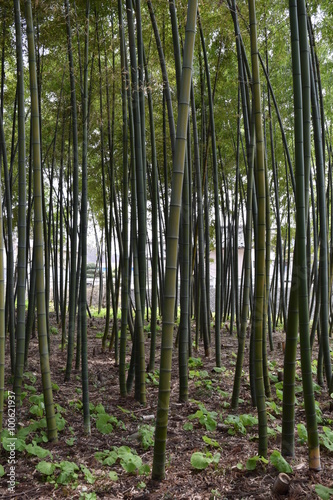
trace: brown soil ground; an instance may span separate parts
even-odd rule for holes
[[[315,485],[319,483],[333,488],[333,455],[325,447],[321,448],[322,472],[315,473],[308,470],[308,448],[299,442],[296,433],[296,454],[290,461],[293,471],[290,476],[290,487],[287,496],[278,496],[271,490],[278,471],[270,462],[266,465],[259,464],[254,472],[246,470],[246,461],[257,453],[257,426],[249,427],[246,434],[230,435],[228,426],[224,422],[228,415],[257,414],[251,403],[248,375],[248,338],[245,354],[244,376],[240,395],[242,399],[237,412],[230,409],[237,339],[224,329],[222,333],[222,360],[223,372],[217,373],[213,370],[215,363],[212,355],[210,360],[204,357],[202,348],[192,354],[202,359],[203,366],[197,370],[206,370],[212,380],[212,384],[196,376],[189,381],[190,401],[184,405],[178,402],[178,376],[177,349],[174,350],[167,448],[166,479],[161,482],[153,481],[150,477],[126,473],[118,462],[111,467],[103,466],[95,457],[95,451],[111,450],[113,446],[126,445],[136,450],[144,463],[152,465],[153,447],[144,450],[137,437],[138,427],[144,423],[153,424],[153,420],[144,420],[144,416],[156,416],[158,386],[147,382],[147,403],[144,407],[135,401],[132,392],[126,399],[119,396],[118,369],[114,360],[114,352],[102,352],[101,341],[97,334],[104,331],[104,318],[93,318],[88,320],[88,342],[90,401],[95,405],[102,402],[107,412],[123,422],[124,426],[115,428],[111,434],[102,434],[97,430],[94,415],[91,420],[91,436],[84,436],[82,410],[75,407],[75,402],[81,399],[79,372],[73,371],[70,383],[64,383],[64,368],[66,364],[66,353],[60,350],[61,333],[51,335],[51,363],[52,381],[60,387],[54,393],[54,401],[65,409],[66,426],[59,434],[58,443],[44,443],[43,447],[51,451],[55,462],[66,460],[85,465],[94,474],[95,484],[89,484],[80,471],[76,485],[52,485],[35,469],[40,459],[25,452],[16,452],[16,481],[15,494],[10,494],[7,488],[8,472],[8,453],[1,449],[0,462],[4,467],[6,473],[0,480],[0,497],[22,499],[85,498],[84,493],[94,492],[99,499],[240,499],[319,498],[315,492]],[[217,466],[210,464],[203,472],[193,468],[190,461],[193,451],[216,452],[201,439],[204,435],[216,440],[219,444],[220,460]],[[196,419],[192,420],[194,430],[184,431],[183,426],[198,409],[196,401],[202,402],[208,411],[217,411],[218,428],[214,431],[208,431]],[[35,385],[38,394],[41,390],[38,342],[36,337],[31,341],[28,371],[38,376]],[[282,341],[281,334],[274,334],[274,351],[269,353],[269,359],[277,361],[271,373],[277,378],[283,363]],[[323,388],[321,395],[317,396],[322,411],[323,423],[327,425],[333,418],[333,406],[332,401]],[[20,425],[27,425],[33,417],[28,411],[32,404],[28,402],[29,392],[23,403],[19,421]],[[281,433],[277,432],[275,436],[269,437],[269,455],[275,450],[280,450]],[[273,428],[281,424],[281,412],[270,411],[269,426]],[[300,403],[296,410],[296,423],[304,423],[304,410]],[[272,400],[281,407],[281,402],[276,396],[274,380],[271,380]],[[116,471],[120,478],[115,482],[108,477],[111,470]],[[5,388],[11,389],[7,360]],[[7,404],[4,406],[4,428],[7,424]],[[158,342],[156,367],[159,367],[160,346]],[[56,328],[55,317],[51,313],[50,324]],[[149,338],[146,344],[147,361],[149,350]],[[302,402],[302,394],[298,394],[298,402]],[[73,445],[65,442],[73,437]],[[24,383],[32,384],[25,378]]]

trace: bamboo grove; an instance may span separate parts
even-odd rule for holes
[[[333,393],[332,361],[333,197],[332,169],[329,35],[324,30],[333,14],[330,4],[290,0],[288,6],[277,2],[214,0],[210,2],[136,0],[39,2],[8,0],[1,2],[1,84],[0,141],[2,207],[0,214],[0,430],[3,422],[5,366],[10,366],[16,398],[20,400],[23,372],[29,361],[29,342],[37,320],[40,362],[49,441],[57,440],[49,358],[49,313],[51,300],[61,330],[65,370],[64,384],[71,379],[73,368],[81,370],[85,433],[90,434],[87,343],[87,316],[90,307],[87,292],[87,243],[91,226],[95,230],[100,289],[106,288],[106,316],[102,348],[111,350],[119,368],[119,390],[122,396],[132,393],[143,406],[146,401],[145,369],[155,370],[155,352],[160,345],[160,376],[152,477],[162,480],[165,470],[172,355],[176,348],[179,362],[179,401],[188,401],[188,359],[200,343],[219,368],[224,343],[221,325],[228,321],[230,334],[238,337],[238,349],[231,408],[237,409],[241,384],[246,335],[250,334],[250,369],[251,399],[258,412],[258,454],[265,457],[268,447],[266,401],[270,396],[267,357],[278,323],[286,333],[281,454],[295,455],[295,389],[296,349],[300,345],[303,390],[309,450],[309,469],[321,468],[311,362],[318,351],[317,382]],[[241,239],[245,251],[241,265],[237,257]],[[149,352],[145,328],[150,323]],[[106,269],[104,284],[102,274],[103,261]],[[159,333],[158,316],[164,325]]]

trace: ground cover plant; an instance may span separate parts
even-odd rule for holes
[[[225,330],[221,331],[224,345],[221,369],[216,370],[214,361],[205,358],[200,348],[190,360],[191,366],[207,372],[206,377],[214,381],[209,390],[195,384],[200,377],[189,378],[190,401],[181,405],[178,400],[177,359],[173,360],[172,389],[166,473],[166,481],[158,482],[151,479],[157,388],[153,383],[149,387],[147,404],[143,407],[130,396],[121,398],[117,385],[119,368],[105,351],[96,342],[96,326],[102,326],[104,318],[88,320],[89,382],[92,429],[90,437],[82,433],[82,394],[79,371],[68,385],[63,384],[63,353],[59,344],[59,334],[51,336],[51,366],[59,443],[49,443],[46,432],[45,411],[41,389],[38,357],[29,360],[29,371],[25,372],[18,432],[16,436],[16,498],[23,498],[27,493],[32,498],[48,499],[53,497],[86,499],[111,498],[203,498],[282,498],[271,489],[278,474],[284,471],[290,478],[289,498],[329,498],[332,481],[333,438],[332,433],[332,405],[321,388],[317,389],[317,400],[322,409],[318,413],[323,469],[318,473],[311,473],[307,466],[307,440],[302,399],[299,393],[296,409],[297,432],[295,457],[285,460],[280,454],[282,413],[278,375],[283,365],[283,355],[279,333],[274,342],[275,350],[272,354],[270,377],[272,396],[267,403],[269,418],[269,451],[267,459],[257,456],[256,445],[258,438],[256,410],[247,396],[249,380],[246,374],[248,363],[244,365],[245,381],[237,411],[231,409],[234,365],[229,364],[238,341]],[[10,436],[4,429],[2,434],[1,477],[0,492],[6,498]],[[32,348],[37,347],[37,339],[33,338]],[[51,324],[54,325],[55,315],[51,314]],[[6,371],[6,381],[10,379],[10,373]]]

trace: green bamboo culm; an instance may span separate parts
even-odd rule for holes
[[[132,244],[133,248],[134,285],[136,306],[135,327],[134,349],[135,363],[135,399],[145,406],[146,402],[146,393],[145,378],[146,374],[145,365],[145,353],[144,338],[143,315],[140,292],[139,277],[139,269],[138,254],[136,238],[134,231],[133,232]]]
[[[265,457],[267,454],[267,417],[266,410],[263,365],[263,316],[265,285],[265,253],[266,219],[265,154],[265,150],[262,121],[261,98],[259,71],[259,63],[257,39],[257,26],[256,17],[255,0],[248,0],[249,10],[251,44],[252,78],[253,107],[255,120],[256,142],[256,169],[255,173],[257,193],[258,211],[257,239],[255,253],[255,306],[254,310],[255,374],[255,387],[258,416],[259,437],[258,454]]]
[[[68,318],[68,336],[67,359],[65,377],[65,381],[70,381],[74,348],[75,315],[76,307],[76,292],[77,238],[78,216],[78,191],[79,187],[78,174],[78,136],[77,113],[75,81],[74,66],[72,48],[72,38],[70,21],[69,4],[68,0],[65,0],[65,8],[68,48],[69,72],[70,76],[71,98],[72,126],[73,148],[73,183],[72,187],[73,191],[72,221],[71,242],[70,267],[69,301]]]
[[[329,276],[328,263],[327,219],[326,209],[325,176],[325,170],[322,131],[321,125],[319,101],[315,83],[313,65],[311,67],[311,90],[312,116],[317,175],[317,191],[320,222],[319,242],[320,250],[319,268],[320,288],[320,315],[321,329],[320,340],[323,352],[324,360],[325,372],[328,389],[332,392],[333,387],[332,382],[332,374],[331,357],[329,343],[329,287],[328,280]]]
[[[298,235],[299,229],[296,223],[296,239],[295,243],[288,313],[284,362],[284,379],[283,402],[281,452],[283,456],[294,456],[295,448],[295,389],[296,361],[298,337],[299,320],[300,316],[299,309],[299,289],[300,283],[298,277],[299,270],[298,253]],[[295,134],[302,133],[299,139],[300,147],[295,149],[295,161],[297,162],[299,155],[303,156],[303,125],[302,100],[300,82],[295,83],[300,77],[300,62],[297,12],[296,2],[290,4],[291,44],[293,64],[293,72],[295,73],[294,84],[295,130]],[[296,180],[295,182],[295,199],[296,197]],[[307,208],[304,213],[307,214]]]
[[[129,49],[131,68],[132,97],[133,105],[134,134],[135,150],[136,183],[137,201],[138,237],[138,251],[139,279],[142,311],[144,312],[145,303],[146,271],[146,202],[145,167],[144,163],[145,157],[145,149],[142,138],[143,136],[142,127],[144,127],[144,122],[142,123],[143,116],[141,113],[140,96],[143,89],[139,89],[138,75],[138,71],[141,75],[141,68],[137,67],[135,37],[135,23],[134,21],[132,0],[126,0],[126,7],[128,26]],[[141,29],[140,2],[138,1],[136,6],[137,10],[138,50],[139,52],[141,49],[140,33]]]
[[[248,315],[250,307],[251,275],[251,262],[252,240],[252,201],[253,195],[254,173],[253,169],[254,161],[254,140],[255,132],[253,123],[250,141],[250,152],[253,153],[248,155],[247,191],[246,214],[245,250],[244,257],[244,266],[245,270],[244,279],[244,283],[243,300],[241,312],[241,317],[240,334],[238,338],[238,348],[235,372],[232,399],[232,408],[236,409],[238,406],[244,356],[246,333],[248,322]]]
[[[242,108],[247,158],[247,181],[246,216],[245,246],[244,261],[244,279],[243,296],[241,312],[241,316],[240,333],[238,337],[238,347],[232,398],[232,408],[238,408],[239,396],[243,366],[246,331],[248,323],[248,317],[250,305],[251,279],[251,263],[252,241],[252,227],[253,219],[252,212],[253,196],[254,174],[253,170],[255,147],[254,148],[255,135],[254,118],[251,119],[247,103],[245,74],[240,32],[236,4],[235,0],[229,0],[229,6],[233,19],[235,32],[238,64],[238,76],[241,94]],[[251,123],[251,132],[250,129],[250,121]]]
[[[167,232],[166,269],[164,293],[163,320],[158,403],[156,423],[154,453],[152,473],[153,479],[162,480],[165,475],[165,456],[170,392],[174,319],[176,288],[177,262],[181,205],[187,132],[190,94],[197,10],[197,0],[189,0],[188,4],[181,85],[179,101],[175,153],[172,177],[170,212]]]
[[[123,201],[122,207],[123,219],[123,229],[122,233],[123,243],[123,258],[121,272],[122,277],[121,296],[121,332],[120,343],[119,366],[119,378],[120,392],[121,396],[125,396],[127,392],[126,387],[126,348],[129,295],[129,256],[128,245],[129,241],[128,230],[128,166],[127,153],[128,141],[127,99],[126,90],[127,86],[126,77],[127,71],[125,53],[125,43],[122,8],[122,1],[118,0],[119,35],[120,41],[121,66],[122,82],[122,120],[123,142],[123,189],[122,193]]]
[[[5,334],[5,295],[4,272],[4,250],[3,227],[3,218],[2,205],[0,211],[0,434],[3,429],[4,401],[4,392],[5,370],[5,341],[6,343]],[[0,198],[2,201],[1,178],[1,168],[0,171]],[[2,120],[1,110],[0,112],[0,119]]]
[[[20,4],[19,0],[14,0],[15,25],[16,35],[17,76],[18,94],[18,152],[19,184],[19,204],[18,227],[18,271],[17,294],[16,352],[14,390],[16,397],[16,404],[18,409],[21,402],[21,393],[24,364],[25,342],[25,294],[26,272],[26,177],[25,158],[26,154],[25,147],[25,118],[24,95],[24,72],[22,47]]]
[[[311,352],[309,326],[308,292],[306,239],[309,180],[308,150],[311,139],[309,122],[310,118],[310,98],[309,50],[307,36],[307,18],[305,2],[301,0],[289,0],[291,38],[292,42],[292,56],[295,120],[295,154],[296,186],[296,231],[298,270],[297,274],[298,280],[300,336],[301,363],[304,399],[308,435],[309,457],[309,468],[313,470],[321,470],[320,453],[311,367]]]
[[[5,368],[5,296],[4,273],[4,251],[3,228],[3,213],[1,207],[0,212],[0,434],[3,428],[4,397],[4,390]],[[0,171],[0,199],[2,199],[1,188],[1,168]]]
[[[282,433],[281,452],[283,456],[294,456],[295,440],[295,386],[296,364],[299,318],[299,305],[297,279],[297,243],[295,243],[292,276],[288,311],[288,315],[284,361],[284,379],[283,402],[282,427]]]
[[[190,333],[190,275],[190,253],[191,249],[190,240],[190,184],[189,179],[190,175],[189,158],[189,153],[185,157],[183,188],[182,197],[181,220],[180,249],[180,273],[181,277],[180,290],[180,321],[178,333],[179,349],[178,354],[179,376],[179,401],[184,402],[188,401],[189,394],[188,387],[188,368]],[[190,131],[188,126],[188,146],[190,142]]]
[[[6,237],[7,235],[6,248],[6,304],[5,327],[8,331],[10,340],[10,348],[11,370],[13,376],[15,372],[15,315],[14,292],[14,261],[13,238],[13,226],[12,222],[13,218],[12,205],[12,190],[10,170],[8,162],[4,126],[2,117],[1,115],[0,124],[0,147],[3,163],[3,171],[4,175],[3,179],[4,189],[4,203],[6,207],[6,218],[3,220],[4,224],[4,230],[7,226]]]
[[[133,273],[135,304],[135,317],[133,343],[132,349],[131,360],[126,386],[127,392],[130,392],[132,386],[134,374],[135,374],[135,398],[142,404],[146,404],[145,373],[145,358],[143,321],[141,303],[139,261],[137,243],[137,174],[136,161],[135,132],[133,106],[133,100],[131,94],[131,86],[127,80],[130,134],[131,160],[131,244],[133,263]]]
[[[150,326],[151,330],[151,339],[149,363],[149,370],[153,371],[155,367],[156,337],[157,335],[157,319],[158,285],[158,175],[157,156],[155,136],[155,130],[153,108],[153,99],[151,86],[149,84],[149,76],[146,58],[144,58],[145,66],[145,72],[147,84],[147,90],[150,128],[151,150],[151,195],[152,217],[152,283],[151,316]]]
[[[187,153],[185,157],[183,186],[181,215],[180,254],[180,321],[178,333],[179,350],[178,353],[179,375],[179,402],[185,402],[188,400],[188,368],[189,348],[191,343],[190,336],[190,264],[191,242],[190,206],[191,192],[190,179],[191,175],[190,160],[190,129],[188,126],[187,135]],[[179,100],[181,74],[182,70],[177,15],[174,0],[169,0],[169,7],[172,29],[173,48],[174,52],[177,89],[177,100]]]
[[[197,208],[198,214],[197,218],[198,230],[198,247],[199,274],[200,290],[200,305],[199,303],[201,318],[200,324],[204,345],[205,355],[209,357],[210,350],[209,327],[209,321],[207,308],[206,287],[206,281],[204,263],[204,228],[203,211],[202,188],[202,181],[201,183],[202,174],[200,164],[199,139],[197,127],[195,100],[193,84],[191,85],[191,109],[192,113],[193,135],[194,160],[197,194]]]
[[[136,1],[136,18],[138,55],[138,65],[136,60],[135,26],[132,0],[126,0],[126,6],[128,30],[129,50],[131,69],[132,113],[133,117],[134,147],[135,157],[132,183],[133,191],[133,197],[132,204],[134,209],[131,216],[134,220],[134,210],[136,211],[137,225],[135,219],[133,222],[135,227],[132,226],[132,240],[137,238],[137,256],[135,256],[133,241],[132,242],[134,265],[134,283],[136,306],[134,349],[135,363],[135,396],[141,403],[145,404],[145,388],[144,345],[143,318],[145,306],[146,290],[146,189],[145,168],[144,123],[144,114],[142,114],[141,97],[143,90],[140,86],[140,79],[143,80],[141,64],[144,58],[140,54],[143,49],[141,35],[141,9],[140,2]]]
[[[126,78],[127,99],[128,109],[128,127],[129,135],[130,157],[130,171],[129,175],[130,183],[129,183],[131,195],[130,232],[130,241],[131,243],[129,259],[129,276],[128,279],[131,284],[131,272],[133,253],[132,237],[133,231],[136,232],[136,212],[135,169],[135,156],[134,133],[134,126],[132,104],[132,92],[130,80],[126,66],[125,70]],[[131,358],[126,383],[126,390],[128,394],[131,391],[134,379],[135,359],[134,355],[135,337],[133,318],[129,309],[128,320],[131,329],[132,347]]]
[[[165,59],[162,45],[157,24],[151,0],[147,0],[147,6],[149,11],[153,29],[160,62],[162,76],[163,78],[163,88],[168,115],[172,157],[174,156],[175,142],[175,135],[176,135],[172,104],[171,91],[168,78],[167,67]],[[173,38],[174,36],[174,26],[173,28]]]
[[[2,115],[0,110],[0,149],[3,162],[4,181],[5,199],[5,203],[7,214],[7,243],[6,276],[6,302],[5,329],[9,331],[10,347],[11,373],[15,374],[15,342],[14,319],[15,314],[14,311],[14,275],[13,264],[12,221],[11,191],[11,187],[9,177],[9,172],[7,156],[7,152],[3,119]]]
[[[80,236],[82,239],[82,252],[80,292],[81,347],[82,369],[82,385],[84,428],[85,433],[89,435],[91,431],[89,401],[89,388],[88,365],[87,342],[87,318],[86,307],[87,299],[86,295],[87,287],[87,203],[88,205],[87,194],[88,187],[87,178],[87,158],[88,136],[88,66],[89,44],[89,24],[90,2],[87,0],[86,5],[85,43],[84,60],[84,73],[83,100],[83,129],[82,152],[82,187],[81,210],[81,229]]]
[[[25,12],[27,27],[27,32],[29,59],[30,89],[31,95],[31,116],[32,138],[33,178],[34,202],[34,246],[36,270],[37,317],[38,323],[38,334],[40,361],[46,418],[49,441],[57,441],[57,430],[53,399],[51,380],[47,331],[47,323],[45,299],[44,265],[43,238],[42,197],[42,176],[41,165],[39,115],[38,88],[35,49],[33,20],[32,13],[31,0],[25,0]]]
[[[107,279],[106,277],[106,311],[104,335],[102,341],[102,348],[103,352],[105,349],[109,332],[110,318],[110,302],[111,284],[110,275],[112,274],[110,270],[111,256],[111,228],[109,228],[108,217],[108,200],[106,187],[105,166],[105,155],[106,153],[104,145],[104,131],[103,108],[102,77],[101,53],[100,48],[99,25],[97,13],[95,11],[95,16],[96,36],[98,57],[99,79],[99,93],[100,115],[100,123],[99,128],[100,138],[100,152],[101,158],[100,158],[102,178],[103,206],[104,222],[104,226],[106,245]]]
[[[217,368],[221,366],[221,339],[220,335],[221,325],[221,314],[222,292],[221,288],[222,278],[222,251],[221,230],[220,215],[219,192],[219,181],[217,155],[214,112],[213,94],[211,86],[209,66],[203,31],[200,23],[199,22],[200,35],[204,59],[205,71],[207,82],[207,88],[209,103],[209,118],[212,148],[213,177],[214,199],[215,228],[216,250],[216,275],[215,298],[215,360]],[[209,356],[209,349],[206,355]]]

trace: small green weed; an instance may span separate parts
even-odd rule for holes
[[[212,453],[207,451],[206,453],[198,452],[194,452],[191,457],[191,465],[196,469],[202,470],[206,468],[211,464],[213,463],[213,464],[217,465],[219,461],[221,456],[219,452],[216,452],[213,456]]]
[[[198,403],[199,409],[200,410],[197,410],[195,414],[189,415],[188,418],[190,420],[198,419],[198,420],[200,424],[205,426],[206,430],[210,431],[214,431],[216,429],[217,425],[217,412],[213,411],[208,411],[202,403]]]
[[[23,377],[28,379],[33,386],[36,383],[37,379],[36,375],[34,373],[30,372],[25,372],[23,376]]]
[[[67,439],[66,440],[66,444],[69,446],[73,446],[76,440],[76,438],[72,437]]]
[[[48,442],[46,418],[44,414],[45,410],[44,403],[44,399],[43,395],[33,394],[28,400],[32,404],[29,411],[36,419],[30,421],[29,425],[18,428],[15,437],[15,448],[17,452],[21,452],[26,451],[28,454],[37,456],[39,458],[45,458],[48,456],[52,457],[49,451],[43,448],[38,444]],[[57,429],[59,432],[63,430],[66,424],[66,420],[62,415],[65,411],[65,409],[55,402],[56,415],[55,416]],[[8,451],[13,437],[9,433],[7,429],[4,429],[1,434],[1,442],[4,449]]]
[[[281,415],[282,411],[282,407],[278,405],[273,401],[267,401],[266,404],[267,408],[271,410],[271,411],[274,416],[278,416]]]
[[[214,439],[207,437],[209,436],[203,435],[202,438],[205,443],[209,446],[213,447],[214,448],[220,448],[219,442]]]
[[[328,451],[333,452],[333,432],[329,427],[323,426],[323,432],[324,433],[320,434],[320,444],[325,447]]]
[[[300,423],[301,424],[297,424],[297,430],[299,441],[300,444],[304,444],[306,443],[308,439],[308,435],[307,430],[305,425]]]
[[[224,373],[226,371],[226,367],[222,366],[223,367],[217,367],[217,366],[212,369],[215,373]]]
[[[315,485],[315,490],[318,496],[323,500],[328,500],[332,498],[333,496],[333,488],[331,488],[324,486],[320,484],[316,484],[318,485]]]
[[[119,459],[121,465],[125,471],[129,473],[138,472],[139,475],[145,474],[149,474],[150,468],[148,464],[143,464],[141,457],[137,455],[136,451],[126,446],[122,446],[118,448],[114,446],[112,450],[105,450],[102,452],[95,452],[95,458],[104,465],[111,466],[115,464]]]
[[[246,463],[246,469],[250,471],[255,470],[257,466],[258,463],[260,463],[264,465],[268,464],[269,462],[267,459],[261,456],[256,455],[248,459]]]
[[[80,500],[97,500],[97,497],[95,492],[88,492],[90,493],[85,492],[81,492],[80,495]]]
[[[281,473],[292,473],[293,471],[291,467],[278,450],[274,450],[270,456],[269,460],[270,460],[271,464]]]
[[[67,485],[71,484],[75,488],[77,485],[78,473],[80,470],[76,463],[67,461],[63,461],[58,463],[42,461],[37,464],[36,469],[45,477],[46,481],[52,484],[63,485]],[[91,473],[84,465],[83,467],[91,474]],[[84,469],[83,471],[86,478],[86,475]]]
[[[59,332],[58,328],[54,327],[55,326],[50,326],[50,333],[53,335],[57,335]]]
[[[151,425],[146,424],[142,424],[138,429],[139,437],[141,444],[144,450],[146,450],[154,445],[154,437],[155,427]]]
[[[230,427],[228,430],[228,434],[234,435],[238,433],[245,435],[247,432],[247,427],[251,427],[258,424],[258,418],[249,414],[245,414],[241,415],[230,415],[224,420],[224,424]]]
[[[91,414],[96,418],[96,426],[97,430],[103,434],[110,434],[113,430],[114,426],[119,427],[125,429],[125,426],[123,422],[119,420],[114,416],[107,413],[103,405],[101,404],[93,405],[91,402],[89,406]]]
[[[192,379],[196,378],[203,379],[208,378],[209,376],[208,372],[205,370],[199,370],[201,371],[195,370],[189,370],[189,378]]]
[[[202,367],[203,365],[202,361],[200,357],[196,358],[192,357],[189,357],[188,364],[189,369],[193,369]]]
[[[156,370],[153,372],[148,372],[146,375],[146,383],[149,384],[157,386],[159,385],[159,372],[160,371]]]
[[[270,456],[269,460],[261,456],[257,455],[248,459],[246,463],[246,469],[251,471],[256,469],[258,463],[261,463],[262,465],[266,465],[270,462],[281,474],[281,472],[288,473],[292,473],[293,471],[291,467],[287,461],[283,458],[281,454],[278,450],[274,450]]]
[[[212,489],[211,492],[210,500],[215,500],[217,498],[221,498],[222,495],[220,493],[217,489]]]
[[[80,468],[84,475],[85,481],[89,484],[94,484],[96,480],[96,479],[90,470],[83,464],[82,465],[81,463]]]

